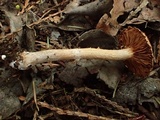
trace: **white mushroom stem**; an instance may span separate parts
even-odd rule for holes
[[[47,62],[52,61],[66,60],[79,59],[96,59],[113,60],[125,60],[132,57],[133,55],[132,49],[130,48],[118,50],[108,50],[92,48],[84,48],[80,49],[56,49],[33,52],[23,52],[20,54],[21,58],[20,60],[15,61],[10,64],[10,66],[15,67],[15,65],[18,69],[23,70],[27,69],[28,67],[33,66],[39,63]]]

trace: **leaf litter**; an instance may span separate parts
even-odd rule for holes
[[[159,43],[160,2],[157,0],[102,0],[75,0],[71,1],[67,0],[43,0],[27,0],[23,1],[17,0],[2,0],[0,3],[0,53],[1,58],[0,61],[1,66],[0,70],[1,74],[0,73],[1,82],[0,80],[1,92],[0,97],[1,101],[0,106],[0,119],[53,119],[57,120],[62,119],[95,119],[99,120],[122,119],[134,119],[143,120],[147,119],[156,120],[160,119],[160,100],[159,57],[160,51]],[[59,49],[88,48],[117,50],[119,47],[118,38],[119,32],[129,26],[136,27],[142,31],[142,33],[146,35],[151,43],[154,56],[154,65],[150,74],[144,77],[138,77],[127,68],[122,61],[118,61],[94,59],[90,59],[62,60],[52,61],[47,58],[47,62],[43,63],[35,64],[35,66],[31,66],[26,70],[14,69],[20,64],[14,64],[14,61],[24,59],[19,55],[24,51],[28,52],[43,51],[50,49]]]

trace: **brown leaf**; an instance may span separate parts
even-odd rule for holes
[[[104,14],[99,21],[96,27],[97,29],[101,29],[103,31],[107,34],[114,36],[116,35],[119,29],[120,28],[116,28],[112,26],[114,25],[111,25],[111,18],[108,18],[110,17],[106,14]],[[114,22],[117,24],[114,24],[118,26],[116,27],[120,27],[118,25],[118,23]]]
[[[141,12],[137,18],[133,18],[132,20],[128,21],[127,20],[127,24],[138,24],[143,23],[148,21],[151,22],[156,22],[156,21],[160,22],[160,11],[159,13],[160,9],[160,8],[153,7],[153,9],[151,9],[146,7],[144,8],[143,8]]]
[[[124,5],[123,7],[124,0],[114,0],[113,8],[112,9],[110,13],[111,15],[111,17],[110,17],[106,14],[105,13],[99,21],[99,23],[98,23],[96,28],[98,29],[102,29],[105,33],[115,36],[117,33],[120,26],[119,25],[117,21],[117,18],[121,15],[123,15],[124,11]]]
[[[97,76],[100,80],[104,81],[107,86],[108,84],[108,87],[112,89],[116,89],[116,87],[120,79],[121,73],[120,71],[122,71],[123,66],[120,65],[124,65],[122,63],[114,61],[110,61],[107,63],[106,61],[105,63],[100,69],[98,73],[98,76]],[[121,69],[121,70],[119,69],[120,67]]]
[[[110,17],[107,15],[106,14],[102,16],[102,17],[99,21],[96,27],[98,29],[100,29],[104,31],[104,32],[113,36],[115,36],[121,27],[126,25],[127,24],[134,24],[135,21],[138,21],[138,24],[148,21],[153,21],[154,18],[154,21],[156,21],[156,19],[160,19],[159,18],[157,14],[158,12],[157,8],[151,12],[148,13],[148,15],[146,15],[147,13],[145,9],[148,9],[147,6],[149,2],[147,1],[149,0],[142,0],[142,2],[133,1],[119,0],[114,0],[114,2],[112,10],[110,11],[111,17]],[[121,17],[121,15],[124,20],[122,20],[122,24],[117,21],[117,19]],[[141,19],[136,17],[139,12],[140,12],[141,17],[142,15]],[[123,14],[125,13],[129,14],[126,19],[125,17],[127,17]],[[153,16],[153,18],[152,18],[149,16]],[[142,22],[139,22],[140,21]]]
[[[113,36],[115,36],[120,28],[121,27],[117,21],[118,17],[122,15],[126,12],[131,11],[132,9],[137,7],[138,5],[139,4],[134,1],[118,0],[114,0],[114,2],[112,10],[110,11],[111,17],[110,17],[106,14],[105,13],[99,21],[99,23],[98,23],[96,28],[99,29],[103,30],[104,32]]]

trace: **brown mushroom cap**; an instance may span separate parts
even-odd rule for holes
[[[128,27],[128,28],[123,30],[118,36],[119,42],[120,47],[123,48],[131,48],[133,52],[133,57],[129,59],[125,60],[125,63],[128,68],[136,75],[142,77],[147,77],[153,67],[153,54],[152,47],[148,38],[142,31],[137,28],[133,27]]]

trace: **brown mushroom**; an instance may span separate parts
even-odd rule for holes
[[[146,35],[141,31],[137,28],[133,27],[128,27],[128,28],[122,31],[118,37],[119,39],[119,44],[122,49],[118,50],[109,50],[92,48],[72,49],[61,49],[47,50],[35,52],[22,52],[20,55],[20,59],[15,61],[10,64],[13,67],[17,66],[18,69],[23,70],[27,69],[28,67],[36,65],[36,64],[51,61],[65,60],[80,59],[95,59],[114,60],[125,60],[126,64],[130,70],[138,76],[140,76],[144,77],[148,75],[152,68],[153,64],[153,58],[152,49],[149,41]]]

